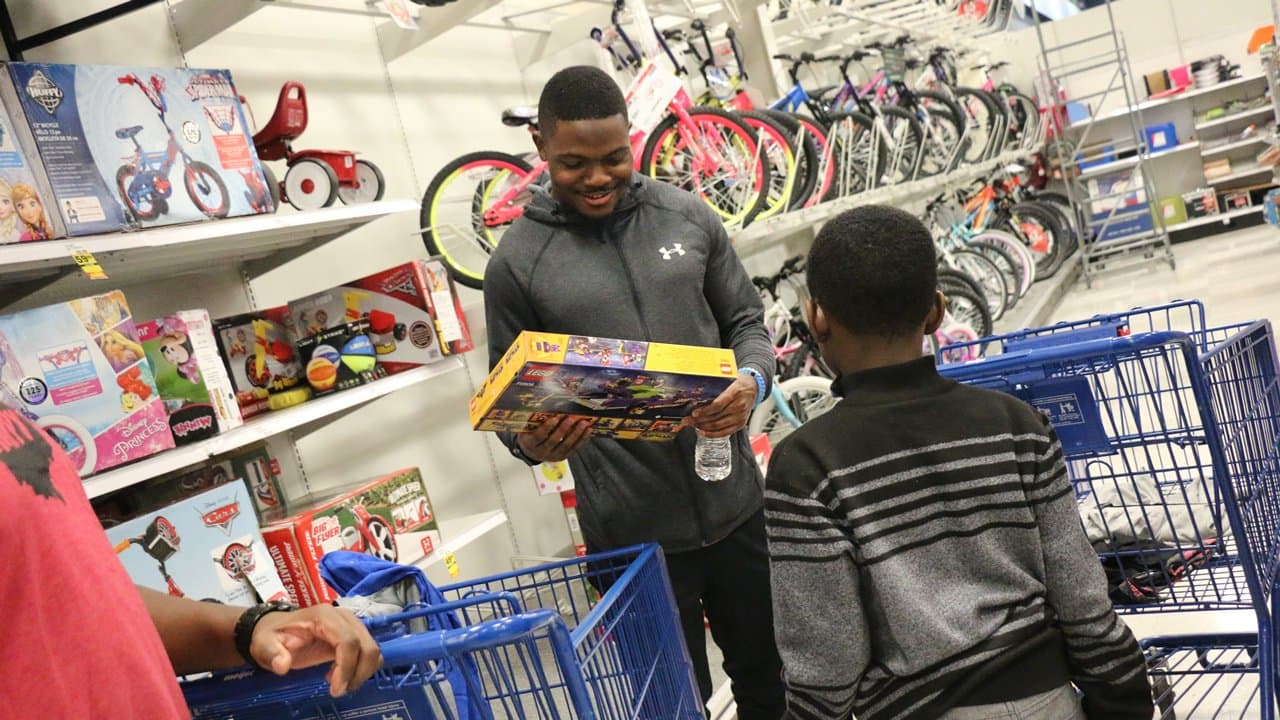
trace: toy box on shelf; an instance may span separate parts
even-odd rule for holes
[[[178,445],[196,442],[239,426],[243,423],[230,379],[219,357],[211,320],[205,310],[188,310],[138,325],[139,337],[153,372],[158,390],[168,413],[170,428]]]
[[[123,293],[111,292],[0,317],[0,401],[22,412],[56,438],[71,457],[82,477],[174,447],[164,408]]]
[[[124,67],[35,63],[10,63],[3,93],[11,110],[20,105],[32,143],[40,155],[68,234],[75,236],[208,219],[272,212],[274,208],[230,73],[226,70]]]
[[[562,461],[538,463],[530,468],[540,495],[551,495],[575,489],[575,481],[567,461]]]
[[[303,383],[303,369],[293,342],[287,308],[283,306],[214,320],[214,330],[220,354],[230,377],[242,417],[247,418],[271,409],[281,409],[304,401],[310,397],[310,391]]]
[[[386,376],[386,370],[382,367],[369,336],[369,321],[362,319],[343,323],[298,340],[297,347],[308,383],[317,397],[366,384]]]
[[[177,502],[161,509],[108,529],[106,533],[126,570],[135,583],[175,595],[241,606],[287,599],[287,594],[263,541],[254,515],[246,505],[248,493],[242,482],[231,482]]]
[[[342,322],[367,318],[370,326],[370,335],[380,363],[390,375],[440,360],[443,356],[467,351],[474,348],[455,288],[443,264],[437,260],[419,260],[394,267],[289,303],[289,308],[293,324],[300,336],[310,335]]]
[[[351,550],[406,564],[415,562],[437,550],[441,542],[438,526],[421,473],[417,468],[408,468],[319,497],[313,496],[290,502],[277,518],[264,525],[263,535],[280,575],[291,594],[300,606],[330,602],[338,597],[321,579],[318,562],[324,554],[336,550]]]
[[[1205,188],[1199,188],[1182,195],[1182,197],[1188,218],[1199,218],[1219,214],[1220,210],[1216,193],[1213,189]]]
[[[0,106],[0,245],[12,243],[61,238],[67,234],[59,213],[45,211],[54,207],[54,194],[30,137],[30,132],[20,108],[11,103],[8,107]]]
[[[673,440],[687,415],[696,407],[710,402],[735,380],[737,372],[732,350],[525,331],[519,335],[470,401],[470,421],[475,430],[525,432],[551,417],[566,415],[591,419],[593,434],[621,439]]]

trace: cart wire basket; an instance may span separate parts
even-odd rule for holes
[[[1270,606],[1280,560],[1280,392],[1277,382],[1275,337],[1267,321],[1208,329],[1202,304],[1185,301],[983,339],[988,355],[984,359],[948,364],[940,354],[939,373],[965,383],[1011,393],[1041,410],[1049,418],[1063,446],[1083,526],[1105,570],[1114,608],[1128,614],[1251,609],[1257,621],[1257,633],[1166,636],[1143,641],[1156,698],[1164,718],[1274,717],[1276,655]]]
[[[328,697],[323,667],[300,671],[281,678],[266,672],[244,669],[182,684],[194,718],[237,720],[395,718],[399,720],[599,719],[703,719],[703,709],[682,634],[661,550],[652,544],[562,561],[439,588],[449,602],[432,606],[412,606],[401,614],[365,620],[383,652],[384,667],[358,691],[337,699]]]

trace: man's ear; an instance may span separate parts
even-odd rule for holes
[[[535,125],[529,125],[529,131],[538,152],[539,157],[543,162],[547,161],[546,141],[539,126]]]
[[[813,297],[805,299],[804,311],[806,322],[815,339],[820,342],[826,342],[830,335],[831,330],[829,317],[818,302]]]
[[[932,305],[926,317],[924,331],[924,335],[933,335],[940,327],[944,319],[946,311],[946,302],[944,294],[939,291],[935,291]]]

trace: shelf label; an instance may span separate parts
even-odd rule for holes
[[[80,246],[69,246],[72,259],[83,272],[92,280],[103,280],[108,279],[106,272],[96,259],[92,253]]]
[[[444,556],[443,561],[448,573],[451,578],[459,578],[459,570],[456,557],[451,551]]]

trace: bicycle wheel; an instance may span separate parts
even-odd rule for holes
[[[879,184],[890,185],[910,182],[916,179],[919,173],[925,144],[923,127],[911,111],[898,107],[888,106],[878,108],[888,137],[879,136],[879,141],[888,143],[886,147],[887,161],[883,172],[879,174]]]
[[[430,182],[423,198],[420,214],[423,241],[431,255],[440,255],[456,281],[476,289],[482,289],[484,270],[490,255],[511,223],[520,216],[531,195],[528,190],[532,166],[520,157],[501,152],[483,151],[464,155],[447,164]]]
[[[1065,233],[1054,212],[1037,202],[1022,202],[1012,206],[1006,214],[1002,214],[996,225],[997,229],[1011,230],[1031,251],[1036,259],[1037,278],[1044,279],[1051,277],[1061,265],[1061,240]]]
[[[835,197],[833,190],[836,172],[835,164],[832,160],[832,152],[828,150],[829,142],[829,130],[827,126],[816,120],[803,116],[795,116],[797,120],[813,140],[818,153],[817,174],[817,180],[813,191],[805,202],[803,207],[810,207],[819,203]]]
[[[753,219],[764,219],[789,209],[797,181],[797,164],[799,155],[790,133],[779,123],[769,116],[761,112],[748,111],[737,113],[740,119],[757,133],[763,154],[768,156],[770,172],[765,206]]]
[[[967,246],[994,263],[1004,277],[1007,290],[1006,301],[1006,312],[1014,308],[1023,295],[1022,282],[1022,273],[1019,262],[1010,251],[998,244],[990,243],[971,243]]]
[[[1030,152],[1038,148],[1042,141],[1042,120],[1037,102],[1029,96],[1017,91],[1007,91],[1001,94],[1010,112],[1011,131],[1009,144],[1012,148]]]
[[[956,250],[949,253],[948,261],[951,266],[964,272],[978,282],[987,301],[991,312],[992,320],[999,320],[1007,310],[1010,290],[1004,274],[995,262],[979,252],[968,250]]]
[[[192,160],[188,163],[184,171],[184,186],[189,197],[197,208],[208,217],[223,218],[228,215],[230,208],[228,191],[220,175],[210,166],[204,162]]]
[[[988,337],[992,335],[994,326],[992,319],[986,304],[982,297],[971,290],[958,285],[943,291],[946,298],[947,312],[956,320],[969,326],[981,337]]]
[[[795,116],[785,112],[774,110],[760,111],[783,128],[796,151],[796,161],[795,180],[788,209],[804,207],[817,188],[822,164],[822,158],[818,145],[817,136]]]
[[[797,421],[802,424],[830,410],[840,401],[831,391],[831,380],[812,376],[801,376],[778,382],[778,392],[772,393],[752,413],[748,426],[748,435],[768,434],[771,445],[776,448],[778,443],[797,428],[779,409],[776,402],[779,394]]]
[[[839,113],[832,117],[827,136],[827,148],[834,173],[831,191],[833,198],[846,197],[866,191],[876,186],[875,179],[886,165],[887,153],[883,143],[878,140],[871,118],[861,113]]]
[[[994,230],[985,230],[970,239],[969,243],[973,245],[989,245],[997,247],[1003,250],[1005,254],[1014,259],[1019,276],[1018,284],[1020,296],[1025,296],[1036,280],[1035,257],[1025,245],[1016,237],[1006,232]]]
[[[959,158],[957,151],[961,136],[961,131],[951,114],[941,107],[925,109],[922,126],[925,131],[924,146],[919,172],[920,177],[931,177],[954,170]]]
[[[726,226],[733,228],[746,226],[765,207],[768,197],[767,188],[770,166],[768,155],[763,152],[755,132],[732,114],[715,108],[695,107],[688,111],[690,125],[682,126],[677,115],[668,115],[649,136],[641,157],[640,172],[698,194],[719,215]]]
[[[965,122],[965,136],[969,140],[964,150],[964,161],[971,163],[981,162],[991,157],[997,142],[999,116],[996,104],[986,94],[974,89],[961,87],[954,90],[956,102],[960,105]]]

